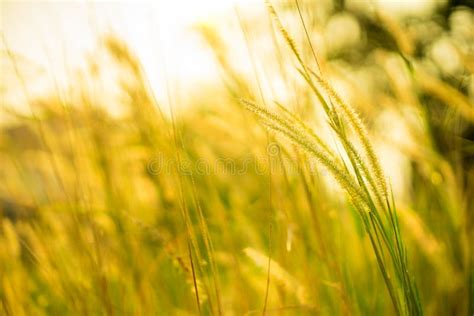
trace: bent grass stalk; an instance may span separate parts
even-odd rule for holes
[[[298,50],[294,41],[284,27],[273,6],[267,1],[268,10],[275,21],[281,33],[297,60],[301,68],[300,73],[313,91],[326,112],[328,123],[336,135],[347,155],[349,167],[340,153],[338,157],[309,127],[281,105],[277,104],[283,116],[271,112],[247,100],[242,100],[245,107],[256,115],[265,126],[292,141],[318,160],[322,165],[326,167],[343,189],[345,189],[363,221],[365,230],[368,235],[381,272],[397,315],[421,315],[422,311],[417,292],[417,287],[408,271],[408,264],[405,249],[399,228],[393,196],[389,200],[389,192],[387,188],[381,166],[369,139],[367,130],[355,110],[346,103],[342,99],[325,79],[310,69],[304,62]],[[365,160],[349,139],[345,128],[346,124],[351,128],[362,145],[363,152],[367,158]]]

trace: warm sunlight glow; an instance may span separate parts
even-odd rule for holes
[[[209,49],[205,49],[201,40],[191,29],[194,24],[208,22],[219,16],[228,15],[232,17],[234,8],[247,5],[250,0],[206,0],[202,1],[184,0],[169,1],[168,0],[138,2],[132,1],[108,2],[88,2],[84,1],[68,2],[7,2],[2,5],[2,31],[6,46],[20,58],[29,64],[27,76],[33,75],[29,85],[30,93],[34,95],[46,92],[45,86],[52,86],[53,81],[62,86],[67,86],[70,74],[85,66],[84,57],[88,54],[92,54],[97,45],[97,36],[111,31],[127,42],[140,61],[153,88],[159,99],[163,101],[167,99],[166,84],[171,88],[179,81],[181,88],[189,87],[217,77]],[[7,94],[7,100],[16,100],[21,97],[16,89],[10,89]],[[15,76],[10,76],[9,80],[16,80]]]
[[[0,315],[272,315],[301,316],[389,315],[404,316],[441,315],[473,315],[474,247],[467,241],[474,240],[474,11],[467,0],[0,0]]]

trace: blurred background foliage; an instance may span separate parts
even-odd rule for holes
[[[2,76],[2,95],[17,87],[25,101],[17,105],[2,96],[0,144],[0,293],[2,313],[9,315],[61,315],[65,314],[158,315],[218,314],[233,315],[262,313],[288,315],[338,314],[377,315],[395,313],[364,228],[350,201],[329,174],[294,145],[276,137],[257,122],[242,106],[240,99],[252,100],[273,109],[274,100],[285,105],[331,145],[335,140],[316,98],[296,70],[297,62],[263,4],[235,8],[227,15],[194,25],[193,31],[214,59],[220,80],[169,93],[166,104],[157,100],[140,61],[122,39],[110,33],[101,35],[95,52],[84,58],[87,67],[71,73],[67,89],[51,88],[40,97],[30,96],[30,69],[22,57],[4,45],[2,52]],[[273,3],[284,25],[310,67],[322,70],[335,89],[360,113],[393,190],[403,239],[407,248],[410,273],[416,277],[422,307],[427,315],[465,315],[474,313],[472,252],[474,199],[474,13],[471,0],[430,3],[424,10],[409,9],[401,13],[363,1],[323,1],[283,1]]]

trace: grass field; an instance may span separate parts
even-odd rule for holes
[[[101,36],[95,55],[85,60],[87,70],[71,74],[69,89],[56,88],[40,97],[31,97],[28,76],[22,73],[22,59],[3,42],[2,68],[9,69],[21,92],[25,113],[2,98],[0,147],[0,315],[469,315],[474,313],[473,213],[474,209],[474,11],[468,7],[441,5],[428,15],[399,19],[380,9],[368,10],[339,2],[297,1],[266,3],[265,12],[251,15],[235,7],[230,24],[199,23],[193,29],[213,57],[220,79],[174,95],[169,89],[167,102],[157,100],[141,62],[125,41],[110,33]]]

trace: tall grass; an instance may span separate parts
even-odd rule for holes
[[[333,89],[321,76],[310,70],[303,60],[293,40],[283,26],[275,10],[271,4],[267,3],[270,13],[274,18],[283,36],[297,59],[302,70],[301,74],[317,97],[326,112],[328,123],[338,138],[348,158],[350,165],[345,162],[342,153],[331,152],[326,144],[304,123],[281,106],[283,116],[276,115],[250,102],[243,100],[244,105],[259,117],[264,125],[288,138],[317,159],[322,165],[326,167],[338,182],[346,191],[363,221],[365,229],[369,237],[392,302],[397,314],[418,315],[422,314],[422,310],[418,296],[418,290],[408,269],[408,261],[401,235],[393,199],[389,200],[389,196],[383,173],[364,126],[358,116],[351,107],[344,102]],[[353,145],[348,135],[348,128],[353,131],[357,139],[362,145],[363,153],[359,152]],[[363,160],[362,155],[366,155],[367,159]],[[317,88],[313,77],[319,86]],[[326,97],[320,91],[324,90]]]
[[[417,56],[414,40],[405,35],[402,25],[379,12],[358,19],[376,24],[393,38],[394,46],[378,46],[360,63],[360,67],[329,58],[318,44],[318,22],[313,10],[323,4],[294,1],[275,7],[268,2],[266,19],[251,22],[243,10],[236,10],[236,33],[201,24],[197,30],[214,55],[224,84],[199,89],[197,97],[180,102],[169,90],[169,108],[156,100],[141,64],[124,42],[113,36],[104,36],[90,71],[78,75],[70,92],[56,91],[47,98],[29,97],[27,79],[21,74],[14,54],[5,46],[5,60],[15,66],[15,74],[23,83],[31,114],[23,115],[5,103],[1,112],[14,123],[3,126],[0,136],[0,289],[2,315],[252,315],[377,315],[466,314],[472,311],[472,241],[473,169],[468,158],[472,151],[468,137],[454,133],[472,128],[472,107],[465,86],[456,87]],[[249,59],[249,73],[236,66],[232,45],[242,45]],[[384,146],[392,147],[391,158],[404,162],[394,173],[383,154]],[[278,72],[285,94],[274,93],[267,81]],[[408,140],[386,136],[397,124],[403,125]],[[271,58],[256,38],[261,31],[270,40]],[[115,87],[104,99],[102,72],[110,72],[106,83]],[[391,126],[376,127],[386,112],[390,114]],[[120,109],[120,117],[109,112],[110,103]],[[388,176],[407,175],[401,184]]]

